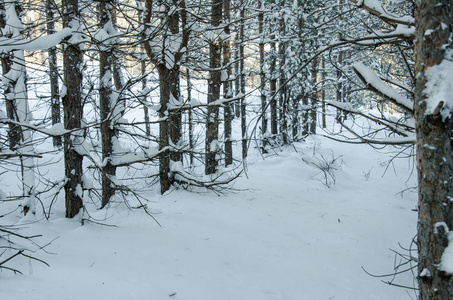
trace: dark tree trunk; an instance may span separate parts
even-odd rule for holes
[[[66,130],[81,129],[64,136],[64,150],[65,174],[67,181],[65,185],[66,218],[71,218],[78,214],[83,205],[82,196],[82,164],[83,156],[78,153],[75,148],[81,145],[83,141],[81,122],[83,115],[83,110],[81,94],[82,88],[83,55],[78,45],[68,44],[64,48],[63,54],[64,74],[64,81],[66,88],[66,93],[62,98],[64,114],[64,125]],[[73,21],[78,22],[80,15],[78,4],[78,0],[63,0],[62,3],[63,8],[67,13],[63,15],[63,26],[69,27]]]
[[[343,92],[342,73],[341,69],[340,69],[343,63],[343,53],[341,50],[338,54],[338,64],[336,74],[337,79],[336,88],[336,101],[339,102],[343,102],[343,96],[344,98]],[[341,109],[337,109],[337,114],[336,118],[338,122],[342,122],[342,111]]]
[[[244,0],[240,0],[240,11],[239,34],[239,58],[240,80],[241,95],[240,102],[241,128],[242,146],[242,158],[245,159],[248,153],[247,144],[248,139],[247,136],[246,104],[245,91],[245,54],[244,50],[245,44],[244,28],[245,16],[245,11]]]
[[[325,59],[326,58],[322,57],[322,62],[321,81],[321,92],[322,110],[322,127],[324,128],[328,127],[326,125],[326,115],[325,88],[325,82],[324,84],[325,76]]]
[[[262,116],[261,125],[262,147],[261,151],[264,153],[267,145],[267,126],[268,122],[266,113],[267,101],[266,81],[265,70],[265,58],[264,25],[264,1],[260,0],[258,3],[259,15],[258,13],[259,31],[260,40],[259,43],[260,69],[260,85],[261,107],[261,112]]]
[[[160,117],[159,130],[160,134],[159,141],[159,148],[162,153],[160,154],[159,169],[161,189],[162,194],[166,192],[170,187],[174,180],[174,179],[171,173],[170,164],[171,161],[182,161],[182,154],[175,149],[170,144],[170,140],[173,145],[178,145],[181,137],[181,114],[179,109],[171,110],[169,108],[171,98],[175,99],[179,99],[179,65],[177,64],[172,68],[167,68],[164,64],[158,65],[160,88],[160,108],[158,112]]]
[[[188,120],[189,148],[190,149],[189,158],[190,166],[193,166],[194,158],[194,146],[193,125],[193,113],[192,109],[188,109]],[[188,98],[187,99],[187,103],[191,104],[192,98],[192,94],[191,96],[192,88],[190,69],[186,68],[187,89]]]
[[[48,55],[50,86],[51,111],[52,121],[53,125],[61,122],[60,102],[59,89],[59,77],[57,61],[57,47],[53,47],[48,50]],[[46,0],[46,8],[47,34],[51,34],[55,33],[55,28],[54,13],[56,9],[54,0]],[[60,136],[55,136],[57,137],[53,137],[53,147],[60,147],[62,144],[62,140]]]
[[[234,19],[235,29],[235,33],[236,33],[233,47],[234,57],[234,62],[235,78],[234,82],[235,90],[235,94],[236,98],[241,92],[241,84],[240,80],[241,76],[240,62],[241,58],[239,51],[241,41],[240,40],[240,35],[239,33],[240,29],[240,25],[238,24],[238,20]],[[236,100],[234,103],[234,115],[237,119],[241,116],[240,105],[240,100]],[[237,11],[238,7],[236,4],[234,7],[233,15],[237,17]],[[235,3],[237,4],[237,0]]]
[[[146,70],[146,53],[143,43],[141,46],[141,51],[142,51],[140,63],[141,73],[142,78],[141,80],[142,94],[145,90],[147,85]],[[147,95],[143,94],[141,99],[143,107],[144,112],[145,130],[146,134],[148,137],[151,135],[151,131],[149,113],[149,109],[147,105]],[[140,20],[143,16],[143,12],[139,11],[138,13]]]
[[[229,25],[230,21],[230,0],[224,0],[224,17],[225,27],[224,31],[227,38],[227,40],[223,42],[223,62],[224,68],[223,72],[227,72],[223,82],[223,97],[226,99],[231,99],[232,97],[231,67],[230,68],[231,54],[230,48],[231,40],[231,34]],[[224,129],[225,143],[224,148],[225,154],[225,166],[230,166],[233,162],[232,133],[232,122],[233,116],[232,107],[232,103],[227,102],[224,106]]]
[[[180,62],[183,52],[180,51],[187,46],[189,36],[189,32],[186,26],[187,20],[184,0],[177,1],[175,0],[171,4],[167,6],[168,11],[164,16],[163,22],[168,32],[164,32],[161,45],[162,49],[161,53],[156,53],[147,41],[147,37],[143,36],[144,40],[143,45],[148,56],[156,66],[159,72],[160,94],[160,108],[158,112],[160,117],[159,128],[159,148],[161,152],[159,156],[159,175],[162,194],[166,192],[170,187],[174,180],[173,176],[170,172],[171,170],[170,161],[182,162],[182,153],[172,146],[180,147],[182,118],[181,109],[179,106],[182,102],[180,98],[179,83],[179,76]],[[146,9],[144,19],[144,25],[146,29],[151,23],[153,0],[145,0]],[[181,42],[178,49],[173,49],[166,44],[166,40],[170,33],[173,38],[181,34]],[[179,29],[181,25],[182,34]]]
[[[307,94],[308,93],[301,94],[303,107],[302,114],[302,129],[301,133],[304,137],[308,135],[309,133],[309,123],[310,125],[309,118],[309,98]]]
[[[145,131],[147,136],[150,136],[151,134],[149,111],[147,104],[147,97],[144,93],[142,97],[144,114],[145,126]],[[144,92],[146,88],[147,83],[146,72],[146,65],[145,56],[143,53],[143,57],[140,63],[141,65],[141,75],[142,77],[141,82],[142,92]]]
[[[162,152],[160,156],[159,169],[161,188],[161,192],[162,194],[168,190],[174,181],[173,175],[171,173],[171,161],[182,161],[182,154],[176,149],[174,149],[173,145],[178,146],[181,138],[181,114],[180,109],[170,109],[170,98],[179,99],[179,65],[175,64],[174,68],[168,68],[164,65],[158,65],[160,88],[160,103],[159,116],[161,120],[159,124],[159,130],[160,134],[159,143],[159,148]]]
[[[311,77],[312,81],[311,83],[312,85],[311,97],[310,124],[310,133],[312,134],[316,134],[317,118],[317,113],[318,95],[318,91],[316,87],[317,81],[317,72],[318,62],[316,58],[312,63]]]
[[[5,103],[7,115],[8,118],[14,121],[18,121],[16,102],[17,101],[13,98],[7,96],[12,94],[13,88],[11,83],[9,81],[5,89]],[[20,144],[21,136],[21,127],[17,125],[9,123],[8,128],[8,138],[9,146],[10,150],[16,150]],[[12,63],[10,54],[5,54],[2,58],[2,66],[3,76],[10,72]]]
[[[206,132],[206,141],[205,150],[206,148],[205,175],[216,173],[218,162],[216,157],[218,153],[219,110],[218,105],[209,105],[207,109]],[[208,83],[208,104],[216,101],[220,98],[221,78],[220,64],[221,60],[221,42],[219,38],[216,38],[210,42],[209,48],[210,50],[210,77]],[[214,28],[219,26],[222,18],[222,8],[223,0],[211,0],[211,24]]]
[[[284,18],[284,12],[285,0],[280,2],[281,9],[281,13],[279,21],[279,70],[280,74],[279,79],[279,104],[280,130],[282,137],[282,142],[284,145],[288,144],[287,119],[287,90],[285,85],[286,79],[286,52],[287,44],[285,40],[286,30],[286,26]]]
[[[112,48],[101,45],[101,50],[99,54],[100,71],[99,86],[99,93],[101,126],[102,152],[103,161],[102,174],[102,199],[101,208],[104,208],[108,204],[115,193],[115,188],[111,179],[116,173],[116,168],[111,162],[111,158],[113,155],[113,140],[117,134],[114,123],[114,119],[118,117],[112,114],[115,112],[115,106],[119,104],[113,102],[113,89],[112,74],[114,53]],[[108,22],[112,20],[112,7],[104,2],[100,2],[99,5],[99,25],[102,29]]]
[[[270,90],[271,100],[270,106],[271,124],[271,134],[273,135],[274,139],[278,133],[278,123],[277,106],[276,89],[277,91],[276,60],[276,48],[275,35],[271,35],[270,39],[272,40],[270,44],[271,48],[270,75]]]
[[[4,88],[5,90],[5,102],[7,117],[14,121],[18,121],[17,114],[16,102],[14,98],[7,97],[13,92],[12,83],[8,82]],[[15,150],[19,146],[21,138],[21,127],[10,123],[8,126],[8,141],[10,150]],[[10,72],[12,63],[11,58],[11,54],[1,54],[2,74],[5,75]],[[6,25],[5,12],[5,6],[4,1],[0,1],[0,14],[1,12],[0,21],[0,27],[4,29]]]
[[[299,114],[299,110],[300,110],[299,106],[302,99],[302,95],[300,94],[296,96],[295,96],[292,101],[292,135],[293,141],[297,141],[299,138],[300,121]]]
[[[453,2],[449,0],[421,0],[416,2],[415,14],[417,27],[415,52],[416,56],[416,73],[415,110],[417,141],[417,157],[419,200],[418,245],[419,254],[418,258],[420,299],[424,300],[433,299],[453,299],[453,274],[449,273],[442,269],[441,260],[442,255],[452,236],[453,222],[453,195],[452,180],[453,176],[452,139],[452,118],[448,110],[449,115],[442,117],[440,109],[451,110],[447,107],[441,107],[445,103],[440,103],[434,111],[427,111],[427,102],[428,98],[424,91],[427,81],[426,70],[433,66],[441,63],[446,57],[445,45],[451,45],[452,28],[443,24],[453,24]]]
[[[175,145],[178,149],[172,149],[170,157],[173,162],[182,162],[183,160],[182,152],[179,148],[181,147],[182,127],[182,109],[180,108],[169,110],[169,121],[170,139],[173,145]],[[180,77],[179,64],[176,64],[174,68],[170,70],[170,79],[172,80],[171,89],[170,93],[171,93],[173,99],[177,99],[180,104]]]
[[[170,161],[169,138],[168,102],[169,103],[171,87],[172,83],[170,78],[171,74],[170,69],[168,69],[163,65],[159,65],[158,68],[159,73],[160,91],[160,108],[158,112],[160,117],[159,130],[159,149],[161,153],[159,157],[159,173],[161,189],[162,194],[169,190],[171,185],[170,174]]]

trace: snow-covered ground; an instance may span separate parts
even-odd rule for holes
[[[130,211],[123,204],[96,213],[91,216],[115,227],[109,227],[88,223],[83,226],[76,220],[65,219],[62,210],[55,209],[55,213],[49,221],[40,220],[20,232],[24,234],[43,234],[37,241],[42,244],[52,241],[45,249],[48,253],[39,250],[34,255],[46,261],[51,267],[23,258],[12,261],[25,275],[14,275],[7,271],[0,272],[0,299],[67,300],[93,299],[212,300],[254,300],[381,299],[385,300],[414,298],[414,292],[382,283],[393,278],[376,278],[366,274],[362,268],[375,275],[390,274],[401,260],[391,249],[407,254],[400,246],[409,247],[416,232],[416,192],[410,188],[416,185],[412,162],[406,159],[397,159],[387,166],[392,156],[389,149],[378,152],[365,145],[341,144],[319,136],[315,136],[275,153],[264,160],[258,155],[252,154],[248,161],[247,175],[238,179],[235,184],[236,192],[218,196],[212,192],[196,193],[176,190],[165,196],[150,192],[147,196],[150,208],[162,227],[142,211]],[[334,168],[335,184],[329,176],[330,189],[325,185],[323,172],[313,165],[323,161],[322,156],[328,161],[337,158]],[[413,275],[409,272],[396,276],[395,284],[413,286]]]

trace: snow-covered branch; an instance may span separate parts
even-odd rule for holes
[[[376,16],[385,22],[394,26],[401,24],[410,26],[415,25],[415,19],[411,16],[397,16],[390,13],[386,11],[378,0],[352,0],[356,3],[357,7],[364,9],[374,16]]]
[[[413,104],[411,101],[400,94],[395,90],[383,82],[375,72],[370,68],[366,66],[363,63],[359,62],[353,65],[354,70],[363,83],[367,86],[368,89],[380,95],[387,100],[408,112],[413,114]]]

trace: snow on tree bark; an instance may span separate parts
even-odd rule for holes
[[[99,34],[99,46],[100,50],[99,55],[99,66],[100,70],[99,81],[99,95],[101,127],[102,151],[102,157],[103,161],[102,168],[102,195],[101,208],[106,206],[115,193],[114,185],[111,178],[116,175],[116,167],[112,164],[111,159],[114,154],[114,140],[117,136],[114,124],[117,112],[116,108],[119,104],[114,100],[117,100],[113,92],[113,60],[114,56],[113,51],[115,45],[109,45],[115,40],[110,37],[115,33],[109,31],[114,31],[112,19],[113,10],[111,5],[104,2],[98,4],[99,16],[99,30],[103,32]]]
[[[83,156],[76,151],[76,147],[81,145],[84,139],[81,124],[82,126],[83,108],[81,95],[82,89],[82,82],[83,56],[78,41],[77,37],[73,35],[64,45],[63,55],[64,77],[64,84],[66,92],[62,98],[64,114],[64,123],[65,129],[69,130],[80,129],[64,135],[64,150],[65,172],[66,181],[65,190],[66,218],[72,218],[77,215],[83,206],[82,193],[82,166]],[[80,17],[79,4],[78,0],[62,0],[63,9],[67,12],[63,16],[63,27],[80,27]]]
[[[417,157],[419,196],[419,211],[418,234],[419,262],[418,260],[419,275],[420,299],[453,299],[453,274],[447,272],[442,269],[440,264],[443,253],[448,244],[448,236],[453,228],[453,189],[451,185],[453,176],[452,139],[452,119],[450,113],[447,118],[442,118],[442,113],[444,102],[439,102],[433,112],[426,110],[432,100],[428,96],[425,89],[430,79],[427,75],[428,70],[448,59],[447,54],[451,52],[450,48],[452,35],[451,26],[453,19],[453,3],[448,0],[420,0],[416,2],[415,16],[417,21],[416,46],[416,74],[415,110],[417,141]]]
[[[259,13],[258,11],[259,41],[259,51],[260,73],[260,88],[261,110],[262,117],[261,124],[261,132],[262,144],[261,148],[262,153],[266,153],[267,139],[267,129],[268,121],[266,113],[267,103],[266,77],[265,70],[266,66],[265,55],[265,47],[264,24],[264,12],[265,8],[263,0],[257,2]]]
[[[11,99],[8,97],[12,92],[13,87],[11,82],[8,81],[4,83],[5,103],[7,116],[11,120],[17,121],[16,106],[16,102],[14,98]],[[21,135],[21,130],[20,126],[12,123],[8,124],[8,141],[10,150],[15,150],[20,143]],[[1,55],[2,71],[3,75],[5,75],[11,71],[12,59],[12,55],[9,53],[4,53]],[[2,31],[1,34],[4,37],[8,37],[8,34],[5,29],[6,25],[5,5],[4,1],[0,1],[0,26]]]
[[[241,94],[240,103],[241,128],[242,146],[242,159],[246,158],[248,153],[248,149],[247,144],[248,140],[247,133],[247,122],[246,109],[245,86],[246,85],[245,78],[245,32],[244,34],[245,26],[245,10],[246,0],[240,0],[240,6],[239,37],[239,57],[240,81],[240,90]]]
[[[61,122],[60,102],[59,87],[59,77],[57,61],[57,47],[51,47],[48,51],[48,57],[50,85],[51,111],[52,121],[52,125],[54,125]],[[47,34],[51,34],[55,33],[55,23],[54,18],[56,9],[55,4],[53,0],[46,0],[46,18]],[[58,147],[62,145],[62,140],[60,136],[56,136],[52,138],[54,147]]]
[[[232,93],[231,68],[230,64],[231,58],[231,33],[229,25],[230,21],[230,0],[224,0],[224,19],[225,25],[224,32],[226,39],[223,43],[223,64],[225,69],[222,71],[226,73],[225,79],[222,79],[223,83],[223,95],[224,99],[228,99],[232,98]],[[225,166],[230,166],[233,162],[232,132],[232,119],[233,121],[232,103],[226,102],[224,106],[224,129],[225,141],[224,145],[225,157]]]
[[[159,74],[160,94],[160,107],[158,112],[160,117],[159,128],[159,149],[161,152],[159,158],[159,175],[162,195],[168,190],[175,179],[172,173],[170,164],[171,160],[178,162],[182,162],[182,154],[177,148],[180,144],[182,119],[179,81],[180,61],[188,42],[189,32],[187,26],[187,21],[185,1],[173,1],[169,4],[163,6],[166,13],[160,16],[164,31],[159,42],[153,41],[153,46],[150,45],[148,34],[152,33],[150,26],[153,15],[153,1],[146,0],[145,4],[146,8],[144,14],[143,21],[145,30],[143,33],[143,46],[149,58],[156,66]]]
[[[221,77],[221,72],[220,68],[221,64],[221,39],[216,28],[220,25],[222,18],[222,7],[223,1],[219,0],[211,0],[211,25],[213,30],[211,40],[209,41],[210,65],[210,74],[208,82],[208,104],[215,102],[220,99]],[[219,124],[219,109],[218,105],[208,105],[207,110],[206,129],[206,138],[205,149],[206,153],[205,162],[205,175],[213,174],[216,172],[218,163],[218,146]]]

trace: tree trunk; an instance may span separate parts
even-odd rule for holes
[[[168,69],[163,65],[159,65],[158,68],[159,73],[160,91],[160,108],[158,112],[160,120],[159,125],[159,149],[161,153],[159,157],[159,173],[161,189],[162,194],[169,190],[171,185],[170,174],[170,161],[169,138],[168,102],[169,103],[171,87],[170,69]]]
[[[437,299],[453,299],[453,274],[445,271],[440,263],[445,249],[452,239],[453,219],[453,192],[451,181],[453,176],[452,139],[452,118],[449,110],[447,116],[441,114],[441,109],[451,109],[443,106],[443,100],[433,112],[428,110],[427,102],[432,101],[424,91],[428,80],[426,71],[446,59],[445,45],[451,45],[451,26],[442,26],[446,24],[453,24],[453,3],[449,0],[421,0],[416,2],[415,14],[417,27],[415,52],[416,56],[416,72],[415,111],[417,139],[417,157],[419,200],[418,244],[419,258],[418,262],[420,295],[420,300]]]
[[[336,88],[336,101],[339,102],[343,102],[343,96],[344,98],[343,92],[342,73],[341,69],[340,69],[343,63],[343,53],[341,50],[338,54],[338,64],[336,74],[337,79]],[[337,109],[337,114],[336,118],[338,122],[342,122],[342,111],[341,109]]]
[[[317,59],[314,59],[312,63],[311,78],[312,89],[311,93],[311,97],[310,124],[310,133],[312,134],[316,134],[317,120],[317,110],[318,96],[318,92],[316,87],[317,81],[317,71],[318,63]]]
[[[174,179],[171,173],[171,161],[182,161],[182,154],[172,146],[179,146],[181,135],[181,113],[179,109],[170,109],[171,105],[175,105],[174,101],[179,98],[179,65],[177,64],[172,68],[167,68],[164,64],[158,65],[160,88],[160,108],[158,112],[160,117],[159,130],[160,134],[159,141],[159,148],[162,152],[160,155],[159,169],[161,188],[161,194],[165,193],[170,187],[174,180]]]
[[[309,118],[309,98],[306,92],[301,95],[302,99],[303,110],[302,111],[302,129],[301,133],[303,137],[307,136],[309,133],[309,123],[310,125]]]
[[[280,120],[280,131],[282,135],[282,142],[284,145],[288,144],[287,121],[287,92],[285,84],[286,82],[286,52],[287,44],[285,40],[286,30],[286,26],[284,17],[285,11],[284,12],[285,5],[285,1],[283,0],[280,3],[279,33],[279,70],[280,74],[279,79],[279,104],[280,112],[279,110]]]
[[[216,172],[218,162],[216,157],[218,152],[219,109],[218,105],[209,105],[207,109],[206,132],[206,143],[205,147],[206,151],[205,166],[205,174],[212,174]],[[210,41],[209,50],[210,48],[210,77],[208,83],[208,104],[216,101],[220,98],[221,76],[220,68],[221,56],[221,41],[219,37],[214,37],[214,40]],[[214,28],[219,26],[222,18],[222,7],[223,1],[219,0],[211,0],[211,24]]]
[[[264,153],[266,152],[267,140],[267,126],[268,122],[266,113],[267,101],[266,79],[265,72],[265,45],[264,38],[265,40],[264,31],[264,1],[260,0],[258,3],[259,14],[258,12],[259,34],[260,38],[259,45],[260,69],[260,85],[261,107],[261,129],[262,147],[261,152]]]
[[[179,77],[180,61],[183,53],[182,50],[186,48],[189,36],[185,6],[185,0],[180,1],[172,1],[172,3],[166,6],[167,13],[163,15],[163,24],[165,24],[165,29],[162,37],[161,50],[156,52],[147,40],[146,33],[142,36],[144,40],[143,45],[148,56],[156,66],[159,72],[160,94],[160,108],[158,112],[160,117],[159,128],[159,148],[161,152],[159,158],[159,174],[162,194],[168,191],[174,179],[171,173],[170,161],[182,162],[182,154],[179,150],[174,148],[180,146],[182,117],[180,104],[181,106],[182,102],[180,98],[179,83]],[[151,23],[153,0],[146,0],[145,5],[144,27],[148,28]],[[181,37],[179,48],[174,48],[175,37]],[[182,34],[180,34],[180,25],[182,29]]]
[[[239,34],[239,58],[240,80],[241,95],[240,102],[241,128],[242,146],[242,159],[246,158],[248,153],[247,144],[248,140],[247,136],[246,111],[245,84],[245,54],[244,50],[245,44],[244,28],[245,16],[245,7],[244,0],[240,0],[240,11]]]
[[[300,107],[300,103],[302,99],[303,95],[299,93],[299,94],[294,97],[292,101],[292,135],[293,141],[297,141],[299,138],[300,120],[299,115]]]
[[[235,17],[234,21],[235,27],[235,36],[233,48],[234,56],[234,62],[235,78],[234,82],[235,90],[235,94],[236,98],[241,92],[241,88],[240,79],[241,75],[240,62],[241,57],[239,52],[240,36],[239,32],[240,30],[240,26],[237,19]],[[237,119],[241,116],[240,107],[240,100],[236,100],[234,103],[234,115]],[[238,5],[235,5],[234,7],[233,16],[237,16]],[[234,3],[237,4],[237,1]]]
[[[324,128],[328,127],[326,125],[326,112],[325,85],[325,58],[321,56],[322,62],[321,81],[321,92],[322,110],[322,127]]]
[[[193,113],[192,109],[188,109],[188,120],[189,148],[190,149],[189,158],[190,166],[193,166],[194,158],[194,146],[193,125]],[[187,99],[187,103],[190,104],[192,100],[192,94],[191,96],[192,91],[191,74],[190,69],[186,68],[187,89],[187,91],[188,98]]]
[[[276,58],[276,48],[275,35],[271,35],[270,39],[271,41],[270,45],[271,47],[271,51],[270,56],[271,54],[270,67],[270,90],[271,100],[270,106],[271,124],[271,133],[274,138],[278,135],[278,123],[277,106],[276,89],[277,91]]]
[[[119,113],[120,109],[116,109],[117,104],[117,99],[113,94],[113,59],[114,57],[113,48],[101,43],[99,57],[100,68],[99,89],[100,115],[101,123],[102,155],[103,160],[102,175],[102,199],[101,208],[103,208],[108,204],[115,193],[115,188],[111,178],[116,175],[116,167],[110,162],[114,151],[113,146],[113,142],[117,134],[114,123],[116,118],[119,118],[114,114]],[[99,11],[99,26],[102,28],[112,21],[112,5],[101,2],[98,7]]]
[[[142,96],[142,102],[144,112],[145,128],[146,135],[149,137],[151,134],[149,111],[147,104],[147,97],[144,93]],[[142,92],[143,94],[145,90],[147,85],[146,70],[146,66],[145,55],[143,52],[143,56],[140,63],[141,67],[141,77],[142,75],[141,84]]]
[[[63,53],[64,75],[64,82],[66,89],[66,93],[62,98],[64,114],[64,123],[65,129],[69,130],[80,129],[64,136],[64,150],[65,172],[66,179],[65,190],[66,218],[71,218],[77,215],[83,206],[82,195],[82,164],[83,156],[77,152],[76,148],[81,146],[84,139],[81,126],[81,122],[83,115],[83,109],[81,96],[82,84],[83,54],[78,45],[70,44],[66,44]],[[72,26],[79,22],[80,14],[78,6],[78,0],[62,0],[63,9],[67,12],[63,16],[63,26],[67,27]]]
[[[5,102],[7,117],[14,121],[18,121],[17,116],[16,102],[15,99],[7,96],[11,94],[13,89],[12,84],[13,83],[7,82],[4,87]],[[21,137],[21,130],[20,126],[9,123],[8,126],[8,141],[10,150],[16,150],[19,145]],[[2,74],[5,75],[11,71],[12,59],[12,55],[7,53],[1,55],[2,70]],[[6,25],[5,6],[4,1],[0,1],[0,11],[1,15],[0,20],[0,27],[4,30]]]
[[[162,64],[158,65],[160,88],[160,108],[158,112],[161,120],[159,124],[159,130],[160,134],[159,141],[159,148],[162,152],[160,156],[159,169],[161,188],[161,194],[165,193],[170,187],[174,180],[173,176],[171,173],[171,161],[176,162],[182,161],[182,154],[172,146],[178,146],[181,138],[181,113],[180,109],[170,109],[171,105],[175,105],[174,101],[179,98],[179,65],[175,64],[173,68],[168,68]]]
[[[48,50],[49,73],[50,83],[50,89],[51,109],[52,123],[53,125],[61,122],[60,102],[59,89],[59,78],[57,60],[57,47],[53,47]],[[55,33],[55,28],[54,13],[56,9],[54,0],[46,0],[46,12],[47,34],[51,34]],[[62,140],[60,136],[54,136],[53,139],[53,147],[60,147],[62,144]]]
[[[230,68],[231,54],[230,48],[231,40],[231,34],[229,25],[230,21],[230,0],[224,0],[224,17],[225,27],[224,31],[225,33],[226,39],[223,43],[223,63],[225,75],[223,81],[223,95],[224,99],[231,99],[232,97],[231,67]],[[224,129],[225,143],[224,147],[225,155],[225,166],[230,166],[233,162],[232,134],[232,122],[233,118],[232,109],[232,103],[226,102],[224,106]]]

